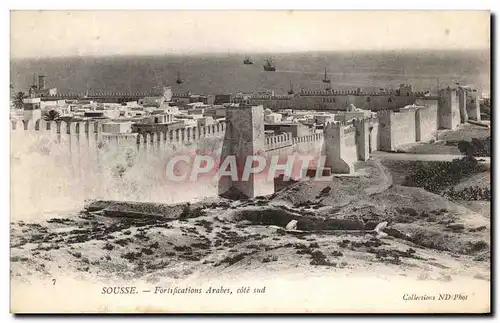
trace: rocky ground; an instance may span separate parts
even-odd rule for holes
[[[291,272],[307,274],[327,272],[343,276],[358,273],[406,277],[410,279],[449,281],[462,277],[490,281],[490,223],[488,207],[464,203],[455,203],[420,188],[405,187],[393,184],[391,171],[374,159],[360,164],[362,177],[335,177],[329,182],[300,181],[295,183],[268,197],[237,201],[215,198],[192,204],[171,206],[118,204],[110,202],[91,203],[87,209],[75,215],[67,215],[30,223],[19,221],[11,223],[11,276],[14,281],[28,282],[68,275],[105,282],[112,278],[158,282],[166,279],[181,280],[194,275],[213,277],[240,272]],[[387,221],[386,238],[377,238],[372,231],[379,222]],[[292,220],[298,220],[297,231],[287,231],[282,229]]]

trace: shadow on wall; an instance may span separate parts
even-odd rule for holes
[[[107,199],[146,202],[177,203],[218,195],[217,184],[207,178],[197,181],[195,186],[192,182],[173,183],[166,178],[166,164],[176,154],[194,155],[198,150],[218,156],[222,147],[222,140],[225,130],[222,126],[208,134],[174,142],[154,141],[166,136],[145,136],[146,142],[119,144],[101,139],[98,128],[91,124],[86,127],[81,124],[69,125],[64,122],[47,125],[43,122],[32,123],[24,123],[29,127],[24,127],[22,122],[13,123],[11,135],[11,208],[13,217],[30,216],[36,217],[49,212],[62,212],[81,208],[87,199]]]
[[[218,195],[228,198],[233,199],[243,198],[244,197],[242,193],[233,187],[231,178],[228,176],[222,176],[218,182]],[[226,132],[225,132],[221,151],[220,158],[221,164],[218,166],[223,167],[222,171],[227,170],[226,166],[224,163],[228,156],[231,156],[233,153],[231,145],[231,139],[234,133],[233,125],[230,122],[226,124]]]
[[[332,173],[347,174],[351,173],[355,170],[353,164],[357,159],[357,150],[355,142],[355,129],[351,124],[347,124],[343,122],[333,122],[325,125],[323,146],[321,154],[326,157],[325,163],[325,167],[330,168]],[[346,139],[353,142],[347,143]]]

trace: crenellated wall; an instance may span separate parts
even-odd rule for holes
[[[395,110],[414,103],[420,97],[424,95],[424,92],[409,93],[403,96],[399,95],[395,92],[356,93],[356,91],[325,91],[319,90],[317,91],[301,91],[300,94],[284,96],[254,96],[249,99],[250,103],[255,104],[262,104],[265,108],[278,109],[286,109],[290,108],[294,109],[327,110],[345,110],[351,103],[360,109],[377,111],[386,109]]]
[[[291,146],[293,145],[292,137],[292,133],[283,133],[285,134],[281,134],[272,136],[267,136],[265,139],[265,148],[266,152],[269,151]]]
[[[302,156],[306,155],[314,157],[325,156],[325,150],[324,133],[316,133],[310,135],[293,138],[293,153],[298,155],[302,155]]]
[[[264,175],[251,175],[249,181],[233,180],[229,175],[219,179],[214,176],[227,156],[237,157],[238,173],[240,177],[246,157],[260,155],[268,161],[277,156],[281,164],[290,156],[310,156],[317,163],[321,156],[325,157],[325,167],[329,167],[332,173],[353,173],[355,161],[368,159],[372,150],[393,150],[404,144],[429,139],[437,124],[437,107],[409,107],[394,111],[379,111],[378,117],[346,122],[332,122],[325,125],[323,132],[295,138],[289,133],[265,137],[263,106],[242,106],[228,108],[226,123],[143,134],[132,133],[122,134],[103,133],[102,124],[95,122],[47,122],[43,120],[11,121],[11,171],[13,175],[12,187],[12,206],[15,213],[26,212],[31,213],[64,210],[72,207],[79,208],[86,199],[104,199],[172,203],[195,200],[223,194],[233,188],[250,197],[274,193],[273,180]],[[190,181],[193,160],[197,156],[211,156],[215,162],[208,174],[203,174]],[[189,158],[176,163],[172,171],[178,181],[167,176],[169,161],[175,158]]]
[[[166,165],[173,156],[201,154],[217,156],[221,155],[226,126],[222,124],[144,136],[135,134],[115,135],[103,133],[101,124],[90,122],[48,122],[40,120],[37,121],[11,121],[11,171],[14,179],[11,184],[13,212],[30,214],[79,208],[86,199],[105,199],[170,203],[193,200],[209,196],[217,196],[219,192],[217,182],[203,178],[197,181],[195,186],[184,181],[177,183],[166,179]]]

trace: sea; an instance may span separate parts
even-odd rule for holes
[[[34,79],[34,75],[46,74],[46,87],[55,88],[60,92],[84,92],[88,90],[103,91],[147,91],[156,86],[171,86],[174,93],[214,94],[245,93],[270,90],[274,90],[276,94],[284,94],[292,88],[296,91],[300,89],[322,89],[326,86],[322,81],[326,69],[332,88],[342,90],[361,88],[368,91],[398,87],[402,83],[413,85],[415,91],[434,91],[439,87],[453,86],[455,84],[474,86],[486,96],[490,94],[490,50],[476,51],[412,51],[314,52],[270,54],[256,53],[234,54],[236,53],[141,56],[126,56],[120,55],[101,57],[80,56],[76,57],[10,59],[11,84],[14,90],[27,92]],[[263,66],[267,58],[271,58],[276,66],[276,72],[264,71]],[[244,56],[249,56],[255,64],[243,65]],[[184,82],[180,84],[176,83],[178,73]]]

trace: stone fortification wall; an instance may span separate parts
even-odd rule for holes
[[[292,109],[337,110],[345,110],[351,103],[360,109],[376,111],[386,109],[395,110],[414,103],[424,93],[413,93],[407,96],[399,96],[394,93],[377,92],[371,93],[356,94],[355,91],[303,91],[300,95],[279,97],[267,96],[252,97],[249,101],[253,104],[262,104],[264,108],[277,109]]]
[[[454,129],[460,125],[460,120],[459,97],[456,89],[445,88],[440,91],[440,97],[438,113],[439,119],[439,128],[446,129]]]
[[[403,145],[404,145],[416,142],[415,117],[415,112],[416,108],[412,107],[402,109],[398,112],[390,111],[381,111],[378,113],[379,121],[379,144],[380,150],[391,151],[395,150]]]
[[[425,107],[418,107],[416,110],[415,119],[416,141],[420,141],[424,142],[429,141],[435,138],[436,132],[438,128],[438,114],[436,106],[427,106]]]
[[[379,121],[377,117],[369,117],[371,118],[355,119],[354,121],[354,125],[356,129],[356,136],[357,152],[358,160],[364,161],[368,160],[372,151],[378,150],[378,133]]]
[[[292,134],[290,133],[286,133],[277,135],[271,136],[269,136],[265,138],[265,150],[268,151],[274,150],[290,146],[292,146],[293,143],[292,138]]]
[[[357,160],[357,152],[355,136],[355,127],[351,124],[347,124],[343,122],[333,122],[325,124],[324,132],[325,154],[326,158],[325,165],[326,166],[331,168],[332,173],[352,173],[354,170],[354,164]]]
[[[479,92],[475,91],[467,91],[466,94],[466,110],[469,118],[472,120],[480,121],[481,120],[480,111]]]
[[[11,126],[11,171],[14,179],[11,184],[12,210],[17,214],[34,214],[81,208],[86,199],[106,199],[153,202],[175,203],[218,194],[218,183],[200,180],[195,186],[166,180],[166,165],[170,159],[177,154],[192,155],[196,153],[220,156],[226,127],[222,124],[200,128],[185,129],[164,134],[146,135],[129,134],[116,138],[106,136],[102,131],[102,125],[92,122],[49,122],[39,121],[12,121]]]

